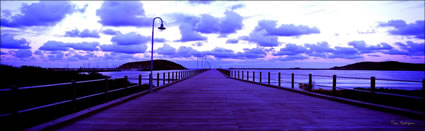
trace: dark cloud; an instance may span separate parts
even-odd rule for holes
[[[207,14],[203,14],[202,16],[201,14],[200,20],[195,29],[197,31],[203,33],[217,33],[219,30],[219,26],[220,21],[219,19]]]
[[[193,5],[204,4],[209,4],[215,1],[213,0],[189,0],[188,2]]]
[[[206,53],[205,51],[206,55],[211,55],[217,58],[235,58],[236,56],[233,50],[220,47],[217,47],[212,50],[207,52]]]
[[[101,32],[108,35],[114,35],[121,34],[121,32],[120,31],[116,31],[111,29],[106,29]]]
[[[100,18],[100,23],[105,26],[151,26],[152,19],[146,16],[145,17],[145,12],[143,8],[143,4],[139,1],[104,1],[100,9],[97,10],[96,13]]]
[[[306,53],[307,55],[312,56],[324,58],[328,58],[329,54],[335,50],[331,48],[330,48],[329,44],[326,42],[319,42],[315,44],[304,44],[305,47],[309,49],[308,50]]]
[[[32,56],[32,51],[28,49],[20,49],[14,52],[16,54],[13,56],[20,58],[28,58]]]
[[[296,55],[304,53],[308,52],[307,51],[307,49],[305,47],[296,45],[297,44],[288,43],[290,44],[286,44],[285,48],[281,48],[279,52],[278,52],[273,55]]]
[[[163,42],[161,43],[166,42],[166,39],[162,38],[154,38],[154,42]]]
[[[411,41],[407,41],[406,44],[400,43],[402,42],[397,42],[396,45],[402,50],[399,50],[395,49],[383,52],[385,54],[394,55],[398,55],[415,56],[424,56],[425,48],[425,43],[415,43]]]
[[[246,48],[242,49],[245,51],[241,53],[242,52],[239,52],[235,55],[239,58],[246,58],[251,59],[255,58],[253,59],[258,58],[264,58],[267,54],[263,48],[260,48],[256,47],[258,48],[254,48],[248,49],[250,48]]]
[[[119,45],[131,45],[144,44],[151,40],[151,37],[149,37],[143,36],[134,32],[129,32],[131,33],[123,34],[119,34],[113,37],[112,37],[111,41]]]
[[[172,47],[167,44],[164,44],[164,45],[156,50],[157,53],[159,54],[166,55],[170,55],[170,56],[175,54],[176,53],[176,49]]]
[[[47,56],[48,60],[52,61],[61,60],[64,58],[64,53],[60,51],[52,51],[54,52],[49,52],[51,53]]]
[[[146,44],[132,45],[121,45],[114,43],[113,44],[107,45],[100,45],[100,49],[103,51],[108,52],[122,53],[129,54],[144,53],[146,51],[147,47],[147,45]]]
[[[337,58],[350,59],[354,59],[363,58],[358,50],[357,50],[353,48],[345,47],[335,47],[335,50],[331,53],[332,54],[327,57],[332,58]]]
[[[235,39],[229,39],[225,42],[230,44],[234,44],[238,43],[239,40]]]
[[[192,48],[191,47],[181,46],[177,51],[177,52],[176,56],[185,57],[189,57],[193,56],[197,57],[205,55],[203,53]]]
[[[352,42],[347,43],[351,46],[355,48],[361,52],[362,53],[370,53],[377,52],[383,50],[391,50],[392,48],[393,47],[386,43],[381,43],[375,46],[366,46],[366,45],[365,41],[350,41]]]
[[[234,10],[245,7],[245,5],[243,4],[238,4],[234,5],[230,8],[233,10]]]
[[[9,17],[11,18],[1,18],[1,26],[10,27],[34,26],[48,26],[53,25],[61,21],[66,15],[71,13],[75,10],[73,5],[68,1],[41,1],[37,3],[27,4],[22,4],[22,7],[18,10],[22,13],[11,16]]]
[[[98,42],[90,42],[72,43],[68,43],[57,41],[49,41],[45,43],[39,48],[39,50],[52,51],[66,51],[72,48],[76,50],[94,51],[99,50],[97,47],[99,44]]]
[[[207,40],[207,38],[201,35],[200,34],[200,33],[194,31],[193,26],[192,26],[189,24],[182,24],[179,26],[181,37],[182,38],[178,41],[182,42],[195,41],[200,41]]]
[[[99,32],[95,30],[89,31],[91,30],[85,29],[84,30],[80,32],[79,30],[75,29],[71,31],[67,31],[65,34],[66,37],[77,37],[86,38],[90,37],[95,38],[100,38]]]
[[[260,30],[262,31],[254,31],[250,33],[249,37],[242,37],[242,40],[245,40],[256,43],[261,46],[266,47],[272,47],[279,46],[278,37],[276,36],[266,35],[264,30]]]
[[[13,37],[15,37],[14,35],[6,34],[2,34],[1,37],[1,41],[0,46],[1,48],[16,49],[30,49],[31,47],[29,46],[29,42],[25,39],[21,38],[23,39],[17,39]]]
[[[419,39],[425,39],[425,21],[423,20],[418,20],[414,23],[410,23],[408,24],[403,20],[391,20],[387,22],[383,22],[378,25],[381,27],[392,27],[395,29],[389,30],[389,32],[390,34],[395,35],[410,36],[414,36]]]
[[[262,30],[264,29],[267,33],[266,32],[267,35],[280,36],[296,36],[312,34],[316,34],[320,33],[319,29],[315,27],[310,27],[302,25],[284,24],[283,24],[278,27],[277,26],[277,21],[267,20],[262,20],[260,21],[259,21],[257,26],[255,30],[257,31]]]

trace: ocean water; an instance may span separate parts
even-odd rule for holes
[[[267,76],[269,71],[270,73],[271,84],[276,85],[278,84],[278,73],[281,72],[281,86],[286,87],[291,87],[291,73],[295,73],[294,80],[297,83],[308,83],[308,74],[313,74],[312,79],[314,87],[315,88],[331,89],[333,80],[332,75],[337,75],[336,85],[338,89],[344,89],[346,88],[351,89],[356,87],[369,88],[371,83],[370,79],[373,75],[376,80],[375,88],[389,88],[393,89],[414,90],[418,90],[422,89],[422,80],[425,79],[425,71],[382,71],[360,70],[240,70],[240,77],[242,77],[242,71],[244,71],[244,77],[245,81],[247,76],[246,72],[249,71],[249,80],[252,81],[253,79],[253,72],[255,72],[255,81],[259,83],[259,72],[262,72],[262,83],[267,83]],[[343,78],[341,77],[352,77],[359,78],[361,79]],[[294,84],[295,88],[298,88],[298,84]],[[407,81],[418,81],[416,82],[405,82]],[[230,70],[233,71],[238,71],[236,70]],[[387,79],[389,80],[382,80]]]
[[[291,87],[291,73],[295,74],[294,80],[296,81],[295,88],[299,88],[297,83],[308,83],[308,74],[312,74],[312,80],[314,84],[314,88],[331,89],[332,83],[332,75],[337,75],[337,80],[336,84],[338,89],[344,89],[346,88],[351,89],[357,87],[370,88],[370,77],[374,76],[376,79],[376,88],[389,88],[393,89],[414,90],[418,90],[422,89],[422,85],[421,81],[425,78],[425,71],[380,71],[358,70],[240,70],[240,77],[242,77],[242,71],[244,71],[244,79],[246,80],[247,75],[246,72],[249,71],[249,80],[252,81],[253,79],[253,72],[255,72],[255,81],[259,83],[259,72],[262,72],[262,82],[267,84],[267,73],[270,72],[271,84],[278,85],[278,73],[281,72],[281,86],[286,87]],[[138,83],[138,75],[141,74],[143,79],[141,84],[148,84],[148,75],[151,71],[121,71],[119,72],[100,72],[103,74],[109,76],[113,78],[123,78],[124,76],[128,76],[131,83]],[[164,71],[166,74],[165,78],[168,79],[168,72],[185,71],[183,70],[166,70],[162,71],[154,71],[154,79],[156,78],[156,74],[159,73],[162,80]],[[343,77],[351,77],[362,78],[362,79],[340,78]],[[382,80],[380,79],[399,80],[401,81],[392,81]],[[404,82],[406,81],[419,81],[417,82]],[[160,81],[160,85],[162,85],[162,81]],[[330,76],[328,77],[321,77],[323,76]],[[155,80],[152,82],[156,84]],[[323,75],[321,76],[315,76],[317,75]],[[238,71],[236,70],[230,70],[233,71]],[[168,82],[166,79],[166,83]]]

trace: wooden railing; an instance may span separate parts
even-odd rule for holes
[[[142,80],[149,80],[149,79],[140,74],[141,75],[130,77],[126,76],[123,78],[118,78],[108,79],[110,78],[84,81],[74,81],[63,83],[45,85],[22,87],[13,87],[4,89],[0,89],[0,96],[2,107],[0,111],[0,123],[4,124],[9,123],[13,125],[21,127],[30,126],[54,119],[61,116],[87,108],[96,105],[92,103],[99,104],[140,91],[147,89],[148,85],[143,86]],[[160,81],[162,80],[162,85],[193,76],[206,70],[191,70],[189,71],[179,71],[156,73],[156,79],[154,78],[156,86],[157,87],[161,86]],[[138,84],[130,84],[127,80],[134,78],[138,79]],[[47,118],[27,118],[30,117],[41,116],[36,114],[41,112],[46,113],[42,115]],[[59,112],[60,115],[48,116]],[[160,74],[162,74],[162,79],[160,79]],[[168,74],[167,79],[165,74]]]

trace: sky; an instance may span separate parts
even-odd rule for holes
[[[152,30],[153,18],[158,17],[162,18],[165,30],[156,29],[162,24],[160,19],[154,20],[154,59],[164,59],[173,61],[189,68],[211,67],[216,68],[290,68],[294,67],[309,68],[327,68],[365,61],[396,61],[412,63],[425,63],[424,52],[425,41],[424,32],[424,1],[266,1],[87,1],[1,1],[1,39],[0,50],[1,64],[16,66],[28,65],[33,66],[65,68],[112,68],[128,62],[150,60],[151,56]]]

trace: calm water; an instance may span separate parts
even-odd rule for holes
[[[245,72],[244,74],[245,80],[247,76],[245,71],[249,71],[249,80],[252,81],[253,79],[253,72],[255,72],[255,81],[258,82],[259,80],[259,72],[262,72],[262,82],[267,84],[267,72],[271,72],[271,84],[277,85],[278,73],[279,71],[281,74],[281,86],[287,87],[291,87],[290,83],[291,81],[291,73],[295,73],[295,82],[302,83],[308,83],[308,77],[307,75],[311,73],[313,76],[313,82],[316,88],[330,89],[332,85],[332,75],[337,75],[337,86],[339,89],[360,87],[369,88],[370,86],[370,77],[375,75],[376,81],[376,88],[387,88],[398,89],[411,90],[422,89],[422,82],[410,82],[394,81],[390,81],[378,80],[381,79],[404,80],[417,81],[422,81],[425,77],[425,71],[375,71],[353,70],[239,70]],[[129,81],[133,83],[138,83],[138,75],[141,74],[143,78],[142,83],[147,85],[148,81],[148,75],[151,71],[121,71],[119,72],[100,72],[103,74],[109,76],[113,78],[122,78],[127,75],[129,77]],[[171,72],[182,71],[180,70],[168,70],[164,71],[154,71],[154,78],[156,78],[156,74],[160,72],[160,79],[162,79],[163,72],[167,73],[166,74],[165,78],[168,79],[168,75],[167,72]],[[354,79],[338,78],[339,76],[350,77],[367,78],[367,80],[358,79]],[[329,77],[319,77],[313,75],[320,75],[331,76]],[[298,84],[295,84],[295,88],[298,88]],[[163,84],[161,80],[160,85]],[[153,83],[156,83],[155,79]],[[242,74],[239,75],[242,77]]]
[[[247,78],[246,71],[249,71],[249,80],[252,81],[253,79],[253,72],[255,72],[255,81],[259,82],[259,72],[262,72],[262,82],[265,83],[267,82],[267,72],[271,72],[271,84],[277,85],[278,76],[278,72],[280,72],[282,81],[281,86],[287,87],[291,87],[290,83],[291,81],[291,73],[295,73],[295,82],[304,83],[308,83],[308,73],[313,75],[312,79],[315,86],[314,88],[318,88],[329,89],[332,85],[332,75],[337,75],[337,87],[341,89],[346,88],[352,88],[359,87],[370,88],[370,77],[374,76],[377,80],[376,81],[376,88],[385,88],[400,89],[411,90],[422,89],[422,82],[412,82],[392,81],[378,80],[380,79],[403,80],[418,81],[422,81],[425,77],[425,71],[376,71],[354,70],[242,70],[245,72],[244,77]],[[367,80],[357,79],[338,78],[339,76],[350,77],[367,78]],[[313,76],[318,75],[331,76],[329,77],[325,77]],[[295,84],[295,88],[298,88],[298,84]],[[241,71],[240,76],[241,78],[242,76]]]

